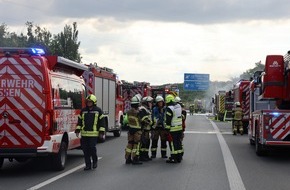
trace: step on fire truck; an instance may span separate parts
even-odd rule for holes
[[[30,158],[40,156],[51,156],[50,163],[55,170],[63,170],[65,167],[68,150],[80,147],[80,138],[76,137],[74,131],[77,124],[77,118],[83,106],[85,106],[85,98],[86,94],[83,80],[81,76],[87,67],[83,65],[58,56],[46,56],[43,50],[31,48],[0,48],[0,169],[5,159],[14,160],[21,162],[28,160]]]
[[[107,132],[112,132],[115,137],[120,137],[121,133],[121,129],[123,121],[123,112],[124,106],[123,99],[121,95],[121,83],[118,79],[117,75],[113,71],[112,69],[104,67],[100,67],[95,64],[90,64],[87,71],[84,72],[83,76],[86,84],[87,90],[89,94],[94,94],[97,98],[97,106],[103,110],[105,118],[105,128]],[[100,142],[104,142],[106,138],[106,134],[105,132],[104,138],[100,139]]]
[[[250,82],[252,81],[246,80],[241,80],[237,82],[233,87],[234,102],[240,102],[241,107],[243,111],[243,116],[242,120],[243,126],[243,133],[246,134],[248,133],[248,129],[250,117]]]
[[[260,156],[265,155],[271,148],[282,147],[290,148],[290,76],[290,69],[288,56],[283,57],[282,55],[267,55],[264,72],[256,72],[253,80],[250,85],[250,116],[251,116],[248,135],[250,144],[255,145],[256,154]]]

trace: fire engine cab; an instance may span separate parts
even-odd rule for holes
[[[2,167],[5,158],[11,161],[15,160],[21,162],[33,157],[40,156],[51,156],[52,167],[56,170],[63,170],[65,167],[68,150],[80,147],[80,139],[75,135],[74,131],[76,127],[78,114],[83,106],[85,106],[85,98],[86,94],[82,74],[87,68],[86,66],[58,56],[46,56],[42,49],[26,48],[0,48],[0,168]]]
[[[256,154],[260,156],[264,155],[271,149],[269,148],[284,147],[290,148],[290,88],[289,61],[288,56],[283,57],[282,55],[269,55],[266,57],[265,68],[263,72],[256,72],[253,80],[250,85],[250,118],[249,132],[248,135],[250,144],[255,145]]]

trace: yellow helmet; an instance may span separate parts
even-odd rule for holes
[[[95,96],[92,94],[88,95],[86,98],[86,100],[90,100],[91,101],[95,104],[97,103],[97,99],[96,96]]]
[[[171,94],[170,94],[166,96],[165,100],[167,104],[174,101],[175,97]]]

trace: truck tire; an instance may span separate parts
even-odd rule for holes
[[[249,139],[250,145],[255,145],[255,141],[253,139]]]
[[[260,156],[265,156],[266,155],[266,151],[265,150],[262,146],[258,141],[258,138],[256,134],[255,141],[255,150],[257,155]]]
[[[0,170],[2,167],[4,162],[4,158],[0,158]]]
[[[120,137],[121,135],[121,130],[116,130],[113,132],[114,136],[115,137]]]
[[[64,170],[67,158],[67,143],[63,141],[62,140],[59,151],[57,154],[53,155],[52,156],[52,165],[54,170],[59,171]]]

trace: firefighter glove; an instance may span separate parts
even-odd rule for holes
[[[172,142],[173,140],[173,139],[170,133],[167,135],[167,138],[168,142]]]

